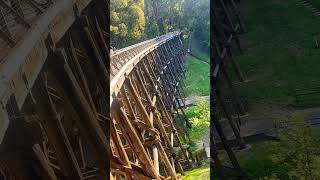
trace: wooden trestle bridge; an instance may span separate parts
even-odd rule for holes
[[[211,162],[212,172],[216,172],[220,179],[241,179],[245,177],[241,169],[231,146],[231,141],[235,140],[238,149],[242,149],[246,147],[246,144],[240,134],[241,116],[247,114],[239,98],[235,87],[230,75],[230,65],[240,83],[245,81],[238,62],[233,58],[233,54],[235,47],[241,54],[242,52],[238,35],[247,31],[243,22],[239,6],[240,1],[230,0],[213,0],[211,3],[210,17],[211,35],[211,92],[211,140]],[[218,156],[219,151],[225,151],[227,155],[230,163],[227,165],[221,162]],[[230,129],[234,138],[227,137],[226,129]],[[224,126],[222,122],[222,117],[226,119],[227,123]],[[218,149],[217,142],[224,148]],[[213,178],[213,173],[211,175]]]
[[[109,160],[108,156],[110,152],[109,139],[110,120],[109,115],[109,55],[108,38],[109,20],[107,15],[108,9],[108,2],[101,0],[0,0],[0,123],[1,144],[0,149],[0,179],[11,180],[30,180],[41,179],[45,180],[72,179],[109,179]]]
[[[0,166],[0,179],[11,180],[33,180],[37,179],[50,180],[66,179],[71,180],[78,180],[90,179],[94,180],[111,179],[177,179],[176,172],[182,172],[187,168],[192,168],[193,157],[185,143],[190,141],[185,129],[177,125],[177,121],[183,122],[189,125],[182,108],[183,104],[184,52],[178,31],[110,53],[109,34],[108,2],[103,0],[0,0]],[[179,138],[183,139],[184,143]]]
[[[180,120],[186,120],[183,109],[182,93],[184,73],[184,48],[180,38],[180,32],[174,32],[157,38],[140,43],[130,47],[118,50],[111,54],[111,95],[110,99],[111,115],[111,128],[110,126],[112,155],[111,162],[111,173],[113,177],[123,177],[137,179],[164,179],[170,177],[177,180],[176,171],[183,173],[183,167],[190,167],[193,160],[192,155],[182,143],[180,137],[184,138],[185,143],[189,140],[185,130],[177,125],[177,118],[183,118]]]

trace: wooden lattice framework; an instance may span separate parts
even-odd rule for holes
[[[180,136],[186,141],[188,137],[184,130],[176,124],[177,118],[181,117],[186,120],[183,109],[182,91],[184,74],[184,51],[179,32],[174,32],[127,48],[116,51],[111,55],[111,105],[111,144],[112,148],[111,169],[111,173],[113,177],[129,179],[167,179],[165,178],[177,179],[176,172],[184,173],[184,168],[190,167],[193,160],[190,150],[183,145]]]
[[[186,168],[192,168],[193,157],[190,150],[179,138],[188,143],[190,139],[185,129],[177,125],[179,120],[190,126],[183,109],[184,52],[179,32],[172,33],[113,52],[110,60],[108,2],[103,0],[75,0],[71,1],[37,0],[0,0],[0,139],[0,179],[43,179],[47,180],[70,179],[124,179],[177,179],[176,171],[183,173]]]
[[[40,179],[47,180],[70,179],[88,179],[97,180],[109,178],[109,160],[110,148],[109,133],[110,129],[109,106],[109,49],[108,45],[109,39],[108,32],[109,28],[108,7],[107,1],[101,0],[75,0],[71,1],[31,0],[0,0],[0,7],[0,102],[0,128],[1,141],[0,150],[0,179],[12,180],[19,179],[29,180]]]
[[[229,64],[231,64],[239,81],[244,83],[244,79],[237,61],[233,58],[232,47],[234,43],[241,54],[242,51],[238,37],[238,34],[246,31],[245,27],[243,23],[238,5],[234,0],[213,0],[211,3],[211,60],[211,115],[211,155],[212,159],[211,164],[213,168],[217,173],[221,179],[227,179],[233,176],[242,177],[243,174],[230,144],[230,140],[225,133],[221,120],[218,109],[222,112],[228,123],[236,139],[237,145],[240,149],[246,147],[245,143],[240,134],[240,116],[246,114],[245,110],[238,96],[230,76],[228,69]],[[218,140],[222,145],[223,149],[225,150],[232,165],[232,167],[227,167],[222,165],[218,157],[218,151],[217,146]],[[234,105],[235,110],[231,110],[227,105],[226,98],[230,98]],[[223,75],[225,82],[223,82],[227,85],[227,89],[222,89],[222,77]],[[225,97],[222,92],[228,90],[231,97]],[[233,117],[231,111],[235,111],[238,116],[238,121]],[[214,130],[216,130],[218,137],[216,140],[215,138]]]

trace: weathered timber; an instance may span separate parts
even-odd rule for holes
[[[239,8],[233,0],[214,0],[211,4],[210,18],[211,18],[210,28],[211,36],[211,71],[210,75],[211,79],[211,114],[212,112],[211,121],[211,138],[215,137],[218,139],[211,139],[211,167],[218,171],[218,174],[221,179],[238,178],[243,178],[243,173],[225,133],[225,127],[223,127],[220,121],[219,110],[223,112],[220,113],[228,120],[228,124],[231,128],[233,134],[234,134],[239,149],[247,147],[240,133],[239,122],[236,122],[232,117],[234,112],[238,117],[246,113],[244,108],[238,96],[230,75],[229,74],[229,65],[230,62],[239,81],[244,82],[244,78],[238,63],[233,57],[232,50],[232,45],[235,44],[240,52],[243,53],[239,41],[238,35],[246,31],[240,12]],[[231,163],[232,167],[228,167],[229,171],[232,170],[236,177],[230,177],[226,168],[220,161],[218,157],[218,153],[215,142],[220,141],[223,145],[223,150],[225,150]],[[227,98],[231,99],[234,105],[230,106],[227,103]],[[227,84],[226,88],[222,88],[224,84]],[[218,132],[216,137],[213,132]],[[231,92],[228,94],[222,92],[224,92]]]
[[[0,141],[0,157],[10,154],[19,154],[19,159],[12,158],[12,164],[5,158],[0,158],[0,171],[12,177],[20,175],[27,179],[93,179],[131,179],[177,179],[176,172],[184,173],[184,168],[181,164],[181,159],[189,163],[193,160],[192,154],[184,147],[177,133],[177,125],[174,107],[184,115],[184,120],[188,123],[183,110],[184,102],[182,98],[185,73],[184,64],[184,52],[179,32],[174,32],[110,53],[109,34],[108,2],[103,0],[83,0],[65,1],[45,0],[40,3],[36,0],[0,0]],[[181,158],[176,152],[179,147],[182,152]],[[31,166],[24,165],[29,162]]]
[[[165,178],[177,179],[176,172],[184,173],[183,167],[180,163],[180,159],[185,159],[188,163],[192,163],[189,158],[193,159],[187,151],[179,138],[173,112],[173,106],[176,105],[177,101],[182,102],[181,95],[178,91],[184,74],[184,64],[182,44],[180,38],[180,33],[175,32],[122,49],[116,51],[111,54],[112,79],[111,82],[111,112],[117,112],[120,107],[125,114],[121,117],[114,118],[114,123],[121,127],[122,122],[121,118],[125,117],[137,136],[133,139],[127,136],[125,130],[121,128],[116,132],[115,137],[119,136],[124,142],[114,144],[112,152],[116,156],[129,157],[129,161],[131,165],[135,164],[135,167],[141,167],[140,170],[146,177],[154,178],[158,177]],[[128,174],[124,175],[124,170],[118,171],[112,167],[113,176],[116,177],[120,174],[128,179]],[[154,169],[156,176],[151,172],[146,172],[146,162],[153,162],[149,169]],[[180,148],[182,152],[182,157],[177,156],[175,148]],[[139,156],[142,151],[147,153],[142,161]],[[136,148],[130,141],[144,145]],[[119,106],[113,106],[114,103],[119,104]],[[173,142],[177,142],[176,147]],[[134,177],[134,173],[129,176]],[[182,111],[182,105],[180,105],[181,111]],[[122,151],[125,155],[121,155]],[[124,163],[126,161],[122,158]]]
[[[0,28],[6,35],[0,34],[0,137],[1,141],[0,148],[0,156],[2,157],[8,154],[17,154],[20,160],[12,159],[12,163],[8,163],[5,157],[0,159],[0,164],[6,164],[0,167],[0,172],[8,174],[9,179],[16,179],[13,175],[20,176],[24,179],[73,179],[77,180],[86,179],[99,180],[108,178],[110,147],[109,135],[110,129],[110,120],[109,116],[110,108],[108,103],[109,91],[109,50],[107,46],[109,39],[103,32],[108,32],[109,22],[107,15],[108,9],[108,1],[96,0],[55,1],[47,0],[39,2],[35,0],[10,0],[8,1],[0,1]],[[104,79],[100,78],[104,72]]]

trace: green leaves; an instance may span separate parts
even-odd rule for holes
[[[111,45],[118,47],[124,47],[136,42],[143,36],[145,27],[144,6],[144,0],[137,0],[139,1],[131,0],[111,0],[110,4],[111,6],[111,23],[110,27],[111,35]]]
[[[195,32],[194,38],[200,42],[200,46],[208,49],[210,36],[209,31],[209,0],[111,0],[110,4],[111,14],[111,24],[110,28],[111,34],[111,45],[119,48],[131,45],[144,40],[153,38],[162,34],[178,30],[183,31],[189,36],[190,34]]]
[[[309,124],[305,121],[303,116],[299,114],[294,114],[288,121],[288,129],[279,130],[279,135],[280,141],[272,143],[273,153],[270,157],[272,161],[283,166],[288,167],[288,171],[287,175],[290,179],[309,180],[320,179],[320,161],[318,147],[319,149],[319,140],[312,130]]]
[[[210,107],[208,102],[203,98],[202,98],[198,104],[192,109],[187,109],[187,114],[189,117],[192,124],[192,128],[190,129],[189,130],[190,136],[192,140],[197,140],[203,136],[208,130],[208,129],[210,126]]]
[[[320,163],[319,150],[320,141],[319,143],[320,134],[317,129],[312,129],[308,123],[305,120],[301,114],[294,114],[289,117],[284,117],[278,120],[288,122],[288,128],[284,129],[278,130],[278,135],[279,141],[273,141],[254,143],[249,151],[239,152],[237,153],[237,157],[242,168],[248,176],[248,179],[271,180],[289,179],[292,180],[316,180],[320,179]]]

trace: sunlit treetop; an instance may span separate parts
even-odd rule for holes
[[[110,28],[111,34],[111,42],[117,46],[121,46],[128,45],[129,42],[140,38],[144,34],[145,24],[144,4],[144,0],[111,0],[110,4],[111,8],[111,24]]]
[[[127,7],[128,5],[128,0],[111,0],[110,3],[111,10],[113,10]]]

